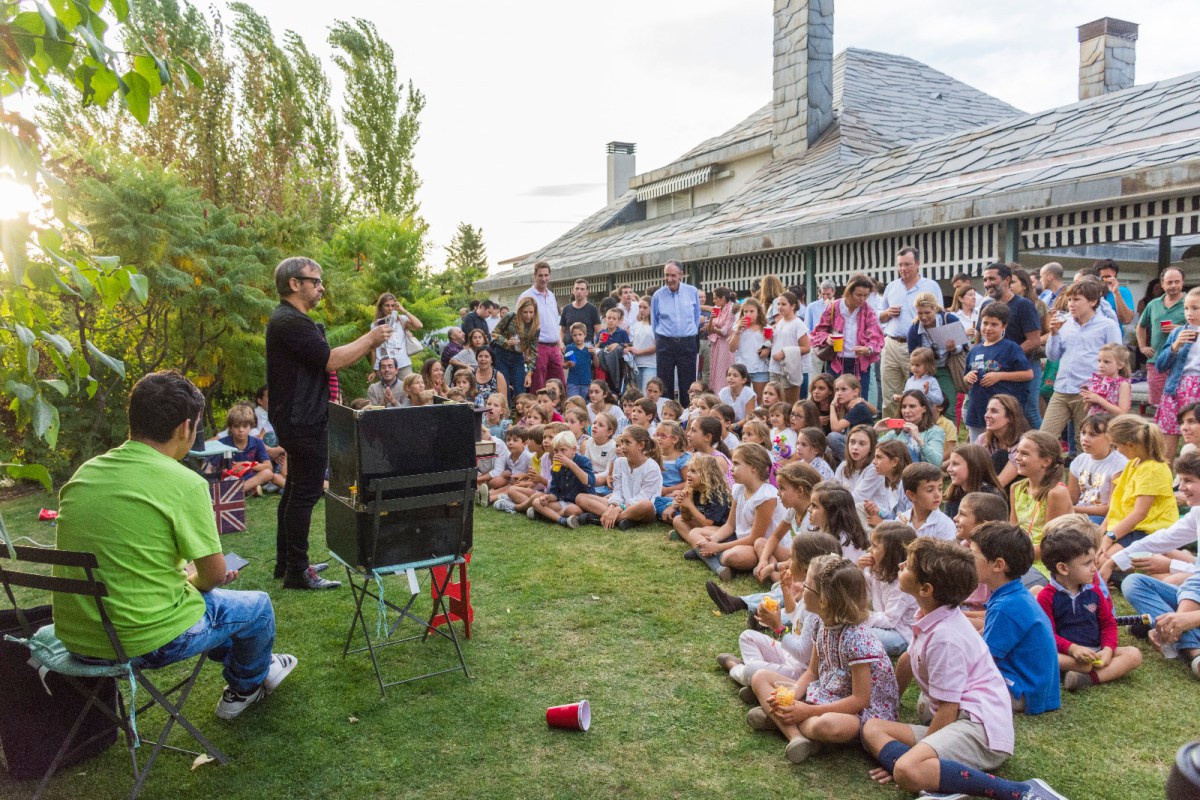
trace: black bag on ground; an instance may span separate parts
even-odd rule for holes
[[[0,740],[9,774],[16,779],[42,778],[86,703],[86,696],[79,693],[66,678],[54,673],[47,673],[44,685],[37,669],[29,665],[30,651],[24,645],[3,640],[4,634],[24,637],[16,612],[11,610],[0,610]],[[118,726],[101,711],[93,707],[89,711],[75,737],[72,748],[60,763],[59,769],[103,752],[117,740]],[[110,708],[116,709],[117,686],[114,678],[75,678],[89,693],[98,681],[104,684],[98,699]],[[52,621],[51,607],[47,605],[25,610],[25,615],[32,629],[36,630]]]

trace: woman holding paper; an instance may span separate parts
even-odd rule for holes
[[[947,358],[950,353],[968,349],[964,328],[956,315],[944,311],[937,297],[930,292],[921,292],[914,299],[916,318],[906,335],[909,353],[922,347],[930,348],[934,351],[936,368],[935,377],[945,399],[945,408],[951,411],[956,408],[958,394],[947,365]]]

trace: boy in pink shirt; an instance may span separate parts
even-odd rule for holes
[[[913,674],[922,692],[917,708],[927,708],[926,726],[872,719],[862,729],[862,744],[882,765],[869,773],[880,784],[894,781],[908,791],[937,792],[952,798],[972,796],[1018,800],[1066,800],[1039,779],[1016,783],[986,773],[1000,766],[1013,753],[1014,739],[1011,703],[1006,685],[984,642],[958,606],[977,588],[978,581],[973,554],[956,542],[920,537],[908,546],[908,557],[899,574],[899,587],[916,598],[919,608],[910,649]]]

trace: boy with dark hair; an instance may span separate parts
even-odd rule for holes
[[[927,707],[929,716],[920,726],[871,718],[863,727],[861,736],[864,746],[882,765],[869,775],[883,785],[893,780],[908,791],[936,792],[945,797],[973,796],[1027,800],[1065,800],[1042,781],[1013,782],[987,774],[1005,762],[1014,752],[1014,735],[1011,707],[1003,679],[985,645],[958,607],[977,585],[977,572],[970,553],[955,543],[919,537],[908,545],[908,557],[899,574],[900,589],[916,598],[921,613],[913,628],[914,638],[910,648],[914,675],[922,692],[917,707]]]
[[[1021,347],[1005,336],[1010,311],[1003,302],[993,301],[982,309],[979,322],[982,341],[971,348],[967,356],[965,382],[970,385],[967,419],[971,442],[975,440],[984,430],[984,415],[989,400],[997,394],[1009,394],[1021,401],[1028,393],[1028,383],[1033,377],[1033,368]]]
[[[983,638],[1008,686],[1014,710],[1034,714],[1057,709],[1061,705],[1057,653],[1049,621],[1020,579],[1034,563],[1034,549],[1030,537],[1015,524],[1004,522],[986,522],[974,530],[970,546],[975,558],[979,581],[987,585],[992,595],[987,599]]]
[[[918,537],[928,537],[953,541],[956,537],[957,529],[953,520],[940,510],[942,499],[943,472],[936,466],[922,461],[906,466],[902,472],[901,481],[906,496],[912,505],[911,509],[898,515],[896,520],[910,526],[917,532]]]
[[[1111,601],[1094,584],[1096,547],[1094,534],[1069,524],[1047,532],[1041,542],[1041,559],[1051,576],[1049,584],[1040,591],[1037,601],[1051,622],[1058,653],[1059,668],[1064,674],[1063,682],[1066,689],[1073,692],[1091,685],[1116,680],[1141,664],[1141,652],[1135,647],[1119,647],[1117,627]]]

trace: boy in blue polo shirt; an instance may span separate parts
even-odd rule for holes
[[[241,472],[244,483],[244,490],[247,495],[261,495],[264,486],[283,487],[285,480],[283,476],[274,473],[271,460],[264,443],[261,439],[250,435],[250,431],[257,422],[255,413],[249,405],[239,403],[231,408],[227,414],[228,435],[218,439],[221,443],[238,449],[230,457],[232,468]]]
[[[974,441],[985,429],[984,414],[990,399],[997,394],[1010,394],[1022,402],[1027,395],[1033,375],[1032,366],[1019,345],[1004,336],[1010,316],[1009,308],[1002,302],[994,300],[982,309],[980,320],[981,342],[973,347],[967,355],[964,380],[969,386],[966,421],[970,435],[970,441]]]
[[[587,327],[581,322],[576,322],[571,325],[569,330],[572,338],[572,343],[567,345],[564,351],[564,363],[569,365],[567,376],[567,397],[587,397],[588,389],[592,380],[593,368],[593,359],[591,347],[587,341]]]
[[[979,579],[992,591],[986,605],[983,638],[1008,686],[1015,711],[1038,714],[1059,708],[1061,703],[1057,649],[1049,621],[1030,592],[1022,586],[1021,578],[1034,564],[1034,549],[1030,537],[1016,525],[1005,522],[986,522],[972,532],[971,546]]]

